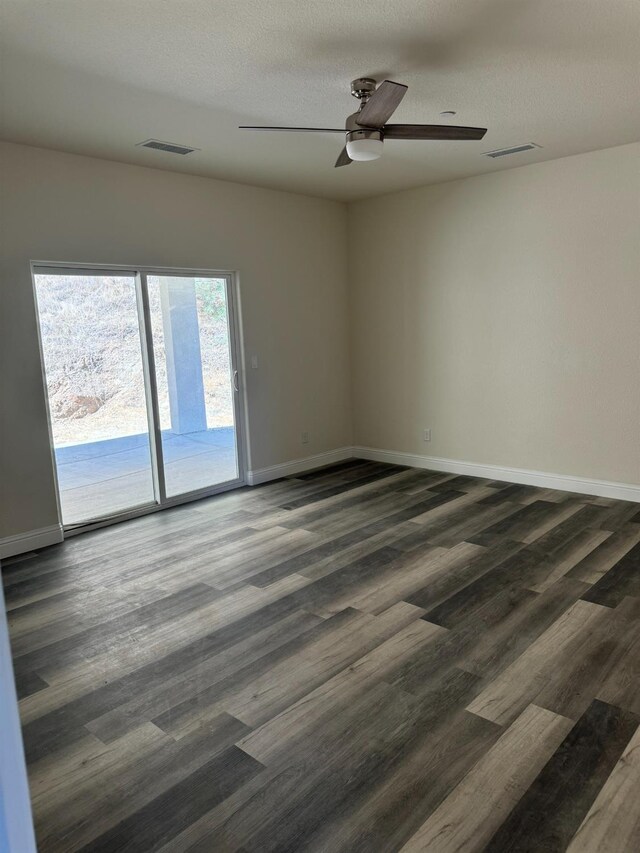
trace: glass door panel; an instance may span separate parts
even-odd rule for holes
[[[120,513],[155,501],[135,275],[131,273],[95,274],[90,271],[40,271],[34,271],[40,330],[63,524],[69,526]]]
[[[233,353],[230,314],[229,283],[227,278],[148,274],[146,279],[153,348],[164,479],[167,498],[234,481],[239,478],[235,401],[237,385]]]

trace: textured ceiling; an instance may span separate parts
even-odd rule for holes
[[[161,168],[341,199],[353,199],[640,140],[640,0],[353,0],[132,0],[0,0],[3,40],[2,67],[2,137],[9,140]],[[340,126],[357,105],[349,93],[350,79],[364,75],[407,83],[410,89],[393,120],[400,123],[444,123],[440,111],[456,110],[452,123],[486,126],[490,129],[482,142],[387,141],[382,160],[333,169],[343,138],[334,135],[260,134],[237,130],[237,124]],[[198,147],[200,151],[184,157],[134,147],[150,137]],[[482,156],[482,152],[532,141],[543,148],[496,161]]]

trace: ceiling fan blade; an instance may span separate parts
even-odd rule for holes
[[[487,132],[486,128],[465,127],[448,125],[392,125],[384,126],[383,131],[385,139],[406,139],[429,140],[481,140]]]
[[[346,145],[342,150],[335,163],[335,167],[339,167],[341,166],[348,165],[353,162],[349,156],[347,152]]]
[[[356,121],[358,125],[376,128],[380,128],[386,123],[398,106],[406,93],[408,86],[386,80],[375,90],[357,116]]]
[[[257,131],[274,131],[297,132],[335,133],[345,133],[344,128],[324,128],[302,127],[282,127],[260,126],[239,126],[239,129],[247,129]]]

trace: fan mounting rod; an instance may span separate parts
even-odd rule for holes
[[[377,85],[376,79],[363,77],[354,79],[351,83],[351,94],[362,102],[362,106],[368,100],[375,90]]]

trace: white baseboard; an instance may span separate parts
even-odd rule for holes
[[[375,461],[427,469],[449,473],[472,476],[579,493],[636,502],[640,502],[640,485],[601,480],[515,468],[510,468],[480,463],[474,463],[444,458],[426,456],[402,452],[390,451],[367,447],[353,447],[351,455],[355,457]]]
[[[309,470],[337,463],[352,458],[358,458],[444,472],[535,486],[635,502],[640,502],[640,485],[631,484],[559,474],[450,459],[368,447],[346,447],[272,466],[247,472],[247,484],[255,485]]]
[[[503,481],[636,502],[640,502],[640,485],[631,484],[492,465],[367,447],[345,447],[271,466],[246,472],[247,485],[255,485],[355,458]],[[5,559],[12,556],[58,543],[63,542],[63,530],[58,524],[0,539],[0,559]]]
[[[54,544],[59,543],[63,541],[63,532],[60,524],[51,526],[0,539],[0,559],[5,559],[12,556]]]
[[[353,457],[353,448],[349,447],[338,448],[338,449],[267,467],[246,472],[246,480],[249,485],[256,485],[287,476],[340,462]]]

